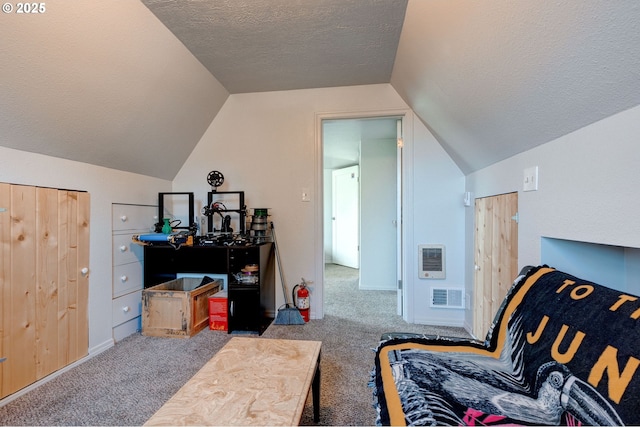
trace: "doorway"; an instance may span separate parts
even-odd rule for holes
[[[398,289],[400,236],[398,216],[399,212],[401,163],[399,162],[398,133],[401,128],[401,117],[377,117],[373,118],[335,119],[322,121],[322,141],[324,196],[323,202],[324,226],[324,265],[331,267],[335,265],[352,268],[358,283],[358,289],[365,291],[391,291],[401,293]],[[402,300],[397,297],[397,313],[401,314]],[[328,277],[335,268],[324,269],[324,275]]]

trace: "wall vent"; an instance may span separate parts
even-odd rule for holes
[[[420,278],[433,279],[444,279],[446,275],[445,270],[446,261],[445,252],[445,246],[441,244],[426,244],[424,245],[419,245],[419,261],[418,265]]]
[[[431,288],[431,297],[430,306],[436,308],[453,308],[464,309],[464,294],[462,289],[454,288]]]

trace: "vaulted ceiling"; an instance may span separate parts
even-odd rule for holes
[[[240,93],[384,83],[390,81],[406,8],[407,0],[203,0],[141,0],[162,22],[226,88],[231,93]]]
[[[386,83],[390,83],[466,174],[640,104],[640,3],[635,0],[573,0],[546,2],[535,0],[490,0],[478,3],[465,0],[147,0],[47,1],[47,12],[39,17],[4,14],[0,18],[0,67],[0,145],[168,179],[172,179],[228,97],[235,93]]]

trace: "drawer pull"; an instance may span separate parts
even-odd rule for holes
[[[128,219],[129,218],[125,215],[122,215],[120,218],[122,222],[126,222]]]
[[[128,313],[130,311],[130,307],[129,306],[125,306],[123,307],[122,308],[123,312]]]
[[[126,252],[127,250],[127,246],[123,245],[121,246],[120,247],[120,251],[122,252]]]
[[[120,281],[124,283],[125,282],[129,279],[128,278],[126,275],[122,275],[124,276],[121,276]]]

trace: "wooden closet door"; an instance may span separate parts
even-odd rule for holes
[[[83,274],[81,269],[89,264],[89,193],[0,183],[0,207],[7,210],[0,213],[0,291],[2,298],[0,321],[1,328],[0,357],[6,357],[6,361],[0,364],[0,398],[8,395],[85,356],[88,350],[88,274]]]
[[[58,191],[54,189],[37,188],[37,210],[36,233],[38,242],[37,259],[38,268],[36,281],[37,285],[36,302],[37,309],[36,328],[38,338],[36,352],[37,356],[36,371],[36,380],[62,367],[58,357],[58,348],[59,344],[57,331],[52,330],[52,325],[58,324],[58,311],[59,291],[58,274],[59,270],[58,255],[59,230],[58,223]]]
[[[0,183],[0,359],[7,357],[8,346],[7,343],[7,326],[10,319],[10,309],[11,305],[8,273],[11,260],[10,253],[10,187],[8,184]],[[4,363],[0,362],[0,398],[7,394],[5,391],[9,382],[8,371],[5,367],[6,361]]]
[[[36,381],[36,284],[35,277],[36,265],[35,224],[36,202],[35,187],[2,184],[3,192],[2,208],[7,209],[1,214],[3,231],[2,238],[3,258],[2,273],[2,317],[3,321],[2,354],[6,359],[2,364],[2,396],[9,394],[27,385]]]
[[[518,233],[516,216],[517,212],[517,193],[510,193],[475,200],[475,219],[476,225],[475,236],[474,321],[473,332],[474,336],[483,340],[501,304],[518,273]]]
[[[88,351],[88,313],[89,219],[89,194],[84,192],[66,191],[59,190],[58,195],[59,228],[60,240],[58,245],[59,275],[58,298],[58,336],[61,344],[59,348],[59,362],[61,366],[65,366],[85,356]]]

